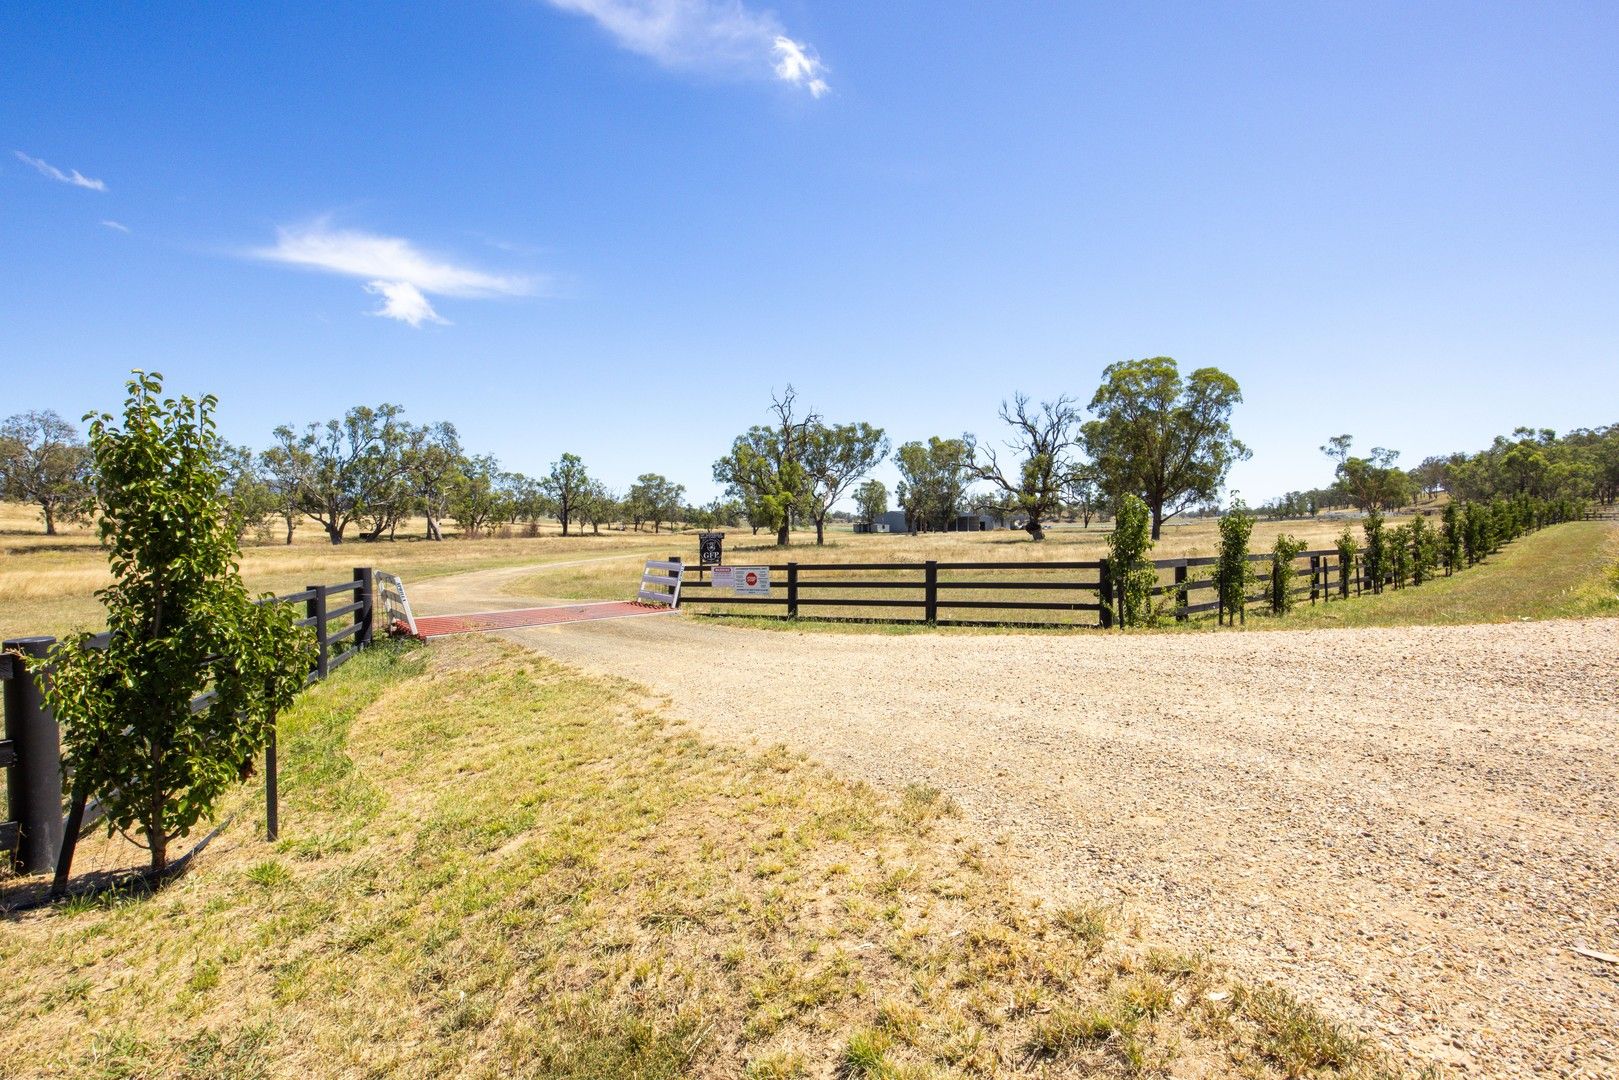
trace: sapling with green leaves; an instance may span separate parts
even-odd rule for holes
[[[1235,622],[1239,617],[1244,619],[1248,593],[1256,578],[1252,563],[1248,560],[1248,549],[1255,518],[1239,499],[1220,520],[1220,547],[1215,572],[1216,585],[1224,616]]]
[[[1419,515],[1411,521],[1412,576],[1413,583],[1419,585],[1434,576],[1440,560],[1440,535],[1428,525],[1424,516]]]
[[[1444,561],[1448,573],[1461,568],[1464,548],[1464,538],[1463,525],[1457,503],[1453,501],[1446,505],[1442,514]]]
[[[1375,592],[1381,592],[1383,584],[1388,572],[1387,545],[1384,529],[1384,517],[1380,511],[1374,508],[1367,513],[1363,523],[1363,530],[1366,538],[1364,564],[1367,581]]]
[[[1275,615],[1285,615],[1293,609],[1295,602],[1293,587],[1295,579],[1293,562],[1306,547],[1305,543],[1289,534],[1278,534],[1274,541],[1271,556],[1270,578],[1272,610]]]
[[[1115,508],[1114,527],[1108,538],[1109,557],[1117,590],[1116,616],[1119,626],[1156,625],[1158,612],[1153,601],[1153,590],[1157,584],[1157,574],[1147,557],[1153,543],[1151,539],[1151,512],[1144,500],[1134,494],[1126,494]],[[1113,597],[1104,602],[1113,603]]]
[[[1402,588],[1408,578],[1412,577],[1413,565],[1413,536],[1411,523],[1406,523],[1388,530],[1385,551],[1385,559],[1388,572],[1396,589]]]
[[[106,607],[110,639],[106,649],[88,648],[85,634],[53,649],[47,696],[63,726],[64,763],[72,769],[74,801],[95,797],[105,809],[109,830],[142,833],[153,873],[166,869],[169,843],[209,817],[221,795],[250,772],[254,754],[265,745],[273,717],[301,688],[314,658],[310,632],[297,626],[298,613],[285,604],[255,604],[241,581],[229,502],[222,492],[213,398],[162,398],[162,375],[134,372],[121,420],[107,414],[88,416],[100,511],[99,529],[114,581],[96,594]],[[207,689],[216,695],[209,705],[193,713],[191,701]]]
[[[1335,543],[1339,561],[1339,592],[1341,597],[1348,597],[1351,577],[1359,547],[1351,529],[1346,527]]]

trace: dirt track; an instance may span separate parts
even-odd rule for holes
[[[1205,946],[1249,975],[1275,979],[1415,1054],[1489,1075],[1619,1076],[1619,966],[1577,956],[1572,945],[1619,953],[1618,620],[1467,627],[1156,636],[859,635],[746,631],[681,616],[511,632],[511,638],[586,669],[628,676],[670,697],[674,713],[717,738],[790,744],[847,773],[890,788],[921,780],[948,791],[985,835],[1007,839],[1037,888],[1113,898],[1145,917],[1148,936],[1181,946]],[[494,584],[468,574],[469,595]],[[455,578],[429,604],[452,598]]]

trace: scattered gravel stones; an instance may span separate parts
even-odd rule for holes
[[[1619,1076],[1619,967],[1572,951],[1619,952],[1619,620],[1597,620],[1458,627],[1140,636],[919,635],[759,632],[681,617],[514,631],[509,636],[568,663],[637,680],[672,699],[674,713],[713,737],[795,746],[847,774],[891,788],[922,781],[946,790],[986,838],[1007,837],[1033,888],[1108,897],[1141,916],[1150,936],[1185,947],[1206,946],[1249,978],[1272,979],[1414,1056],[1472,1076]]]

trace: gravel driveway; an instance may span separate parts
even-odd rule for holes
[[[715,738],[795,746],[846,774],[890,788],[926,781],[951,793],[972,825],[1005,845],[1037,889],[1114,899],[1145,920],[1147,937],[1182,947],[1206,947],[1250,977],[1271,978],[1416,1055],[1486,1075],[1619,1076],[1619,966],[1575,954],[1573,945],[1619,954],[1619,620],[1462,627],[1168,635],[910,635],[762,632],[678,616],[510,632],[510,638],[582,668],[632,678],[671,698],[672,712]]]

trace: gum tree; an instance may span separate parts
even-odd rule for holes
[[[0,427],[0,496],[39,507],[47,535],[55,535],[58,521],[82,520],[91,506],[90,454],[75,427],[53,411],[32,411],[8,417]]]
[[[1183,378],[1173,358],[1155,357],[1114,363],[1104,370],[1103,381],[1089,405],[1096,418],[1083,426],[1083,439],[1102,488],[1115,502],[1128,492],[1140,495],[1152,511],[1152,539],[1160,539],[1162,522],[1191,506],[1217,498],[1232,464],[1252,456],[1247,447],[1234,436],[1230,421],[1232,409],[1243,400],[1236,380],[1213,366],[1198,369]]]
[[[121,419],[106,414],[91,417],[90,439],[102,512],[100,527],[114,581],[97,595],[106,606],[110,639],[106,649],[86,648],[85,634],[52,650],[48,699],[63,724],[64,761],[72,768],[75,808],[93,796],[105,807],[109,829],[143,834],[154,873],[167,867],[169,843],[209,816],[222,793],[249,773],[255,753],[263,747],[276,711],[289,705],[313,662],[310,634],[296,625],[297,613],[283,604],[254,604],[241,580],[213,417],[214,397],[163,399],[161,375],[135,372]],[[190,702],[207,688],[216,697],[196,713]]]
[[[1086,473],[1076,454],[1081,428],[1079,407],[1066,396],[1033,408],[1027,396],[1018,393],[1010,404],[1003,402],[999,416],[1014,432],[1005,445],[1021,460],[1009,471],[1002,465],[993,446],[982,444],[968,466],[968,476],[988,482],[995,491],[988,503],[1002,515],[1024,514],[1024,528],[1033,542],[1045,540],[1044,522],[1056,519],[1062,508],[1065,495]]]

